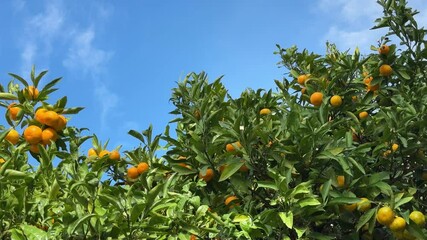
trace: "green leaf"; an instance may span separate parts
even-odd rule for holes
[[[350,197],[336,197],[338,198],[334,198],[328,202],[328,205],[332,205],[339,204],[339,205],[344,204],[351,204],[360,202],[360,198]]]
[[[249,219],[250,219],[250,217],[246,215],[240,214],[238,215],[237,215],[233,218],[233,222],[236,223],[244,222],[245,221]]]
[[[327,197],[329,193],[330,188],[332,181],[330,178],[329,180],[323,183],[323,186],[321,192],[323,202],[325,202]]]
[[[387,172],[378,172],[380,173],[375,173],[370,176],[369,181],[369,185],[373,185],[379,182],[384,180],[388,180],[389,178],[389,173]]]
[[[25,87],[28,87],[29,85],[26,80],[25,80],[21,77],[18,75],[11,73],[9,73],[9,75],[21,82]]]
[[[407,225],[406,228],[411,235],[415,237],[415,239],[427,239],[427,235],[423,232],[422,228],[415,223],[411,221],[410,220],[410,224]]]
[[[375,208],[369,210],[359,218],[359,220],[356,225],[356,230],[358,231],[373,217],[376,212],[377,209]]]
[[[11,169],[6,169],[4,173],[4,177],[5,176],[10,179],[21,179],[27,177],[27,173],[25,172],[23,172]]]
[[[263,188],[272,189],[277,191],[278,189],[277,185],[273,182],[269,181],[258,181],[257,183],[258,187]]]
[[[138,219],[140,215],[141,215],[145,208],[145,203],[137,203],[139,204],[135,204],[132,208],[130,218],[132,223],[138,222],[137,221]]]
[[[84,109],[83,107],[75,107],[71,108],[67,108],[63,109],[61,113],[64,114],[76,114],[80,112],[80,111]]]
[[[337,157],[336,159],[341,166],[344,172],[351,176],[353,176],[351,169],[348,164],[345,158],[341,156]]]
[[[82,224],[86,221],[87,221],[91,218],[96,216],[96,214],[87,214],[87,215],[79,219],[78,219],[68,226],[68,227],[67,231],[68,235],[73,235],[76,229]]]
[[[1,92],[0,95],[0,99],[7,100],[17,100],[18,98],[17,96],[11,93]]]
[[[59,192],[60,188],[60,186],[58,182],[55,178],[53,183],[49,192],[49,200],[53,200],[57,198],[56,197]]]
[[[336,147],[338,148],[328,149],[327,149],[331,154],[335,156],[341,153],[343,153],[341,152],[345,149],[341,147]]]
[[[398,208],[399,206],[404,205],[404,204],[409,202],[413,200],[413,199],[412,195],[411,197],[406,197],[401,199],[395,203],[394,208]]]
[[[40,229],[35,226],[23,224],[21,224],[20,227],[27,238],[28,239],[34,239],[41,240],[48,239],[48,233]]]
[[[316,206],[322,204],[315,198],[308,197],[310,198],[305,198],[301,200],[300,200],[297,202],[302,208],[308,206]]]
[[[347,111],[345,112],[355,123],[360,124],[359,119],[355,116],[357,115],[355,115],[351,112]]]
[[[120,212],[124,211],[123,210],[123,207],[121,205],[119,200],[118,202],[117,196],[113,196],[106,194],[102,193],[98,195],[100,200],[111,204],[112,205]]]
[[[305,232],[306,232],[308,228],[294,227],[295,232],[296,231],[298,238],[301,238]]]
[[[224,169],[220,177],[219,182],[223,181],[227,179],[233,175],[233,174],[239,170],[239,169],[244,163],[240,161],[239,161],[227,165]]]
[[[286,226],[290,229],[294,228],[293,227],[293,213],[290,211],[286,212],[287,213],[283,212],[279,212],[278,214],[281,219]]]
[[[293,77],[298,78],[299,75],[298,72],[293,69],[289,71],[291,72],[290,73]]]
[[[361,173],[366,174],[366,173],[362,165],[357,162],[354,158],[350,157],[346,158],[351,162],[351,164],[357,168]]]
[[[20,229],[12,228],[14,229],[10,229],[9,231],[11,234],[11,239],[16,240],[27,240],[27,239],[24,234],[22,230]]]
[[[153,205],[154,201],[163,187],[163,184],[159,184],[154,187],[154,188],[149,191],[146,197],[146,207],[144,210],[144,217],[150,211]]]
[[[136,138],[142,142],[145,143],[145,142],[144,138],[142,134],[134,130],[131,130],[127,133],[130,135]]]

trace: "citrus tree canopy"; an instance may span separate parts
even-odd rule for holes
[[[167,126],[163,134],[154,135],[151,126],[142,131],[130,129],[129,134],[140,141],[140,145],[131,150],[123,150],[118,146],[111,147],[86,130],[73,127],[69,122],[83,108],[67,106],[67,96],[54,101],[49,97],[61,79],[55,79],[41,87],[39,83],[47,71],[36,73],[34,67],[28,80],[10,73],[12,79],[8,85],[0,85],[0,101],[8,126],[0,126],[0,239],[320,239],[427,239],[425,214],[427,210],[427,174],[425,153],[427,146],[427,51],[426,30],[419,28],[413,16],[418,13],[407,6],[405,0],[378,0],[384,10],[373,29],[387,28],[389,33],[371,47],[372,53],[363,56],[358,50],[342,52],[328,42],[326,54],[320,55],[296,47],[284,48],[277,46],[277,55],[287,74],[283,80],[276,80],[276,90],[245,90],[238,99],[231,97],[219,78],[209,83],[206,73],[189,73],[172,91],[171,99],[174,130]],[[90,150],[83,149],[82,144],[92,140]],[[39,164],[29,165],[30,157],[36,159]],[[163,156],[159,156],[158,149],[168,149]]]

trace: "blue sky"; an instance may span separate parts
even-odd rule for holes
[[[33,1],[11,0],[0,2],[0,82],[5,85],[10,79],[7,72],[20,74],[27,78],[32,65],[36,65],[37,70],[49,70],[46,80],[62,76],[58,91],[50,99],[51,104],[64,95],[68,96],[68,105],[86,107],[81,113],[71,118],[70,124],[80,127],[87,127],[103,141],[110,139],[110,149],[122,144],[125,149],[131,149],[139,144],[126,133],[131,129],[140,131],[153,124],[156,133],[160,133],[173,117],[167,113],[174,108],[168,101],[171,95],[171,88],[189,72],[206,71],[212,80],[224,74],[223,82],[235,98],[246,88],[274,88],[274,79],[282,79],[285,70],[277,68],[278,56],[273,55],[276,43],[284,47],[295,45],[323,54],[326,40],[335,43],[343,50],[359,46],[365,53],[380,37],[382,32],[369,30],[375,18],[381,15],[381,10],[374,0],[302,0],[298,1],[272,0],[201,0],[99,1],[65,1],[57,0]],[[409,5],[421,11],[418,19],[421,25],[427,26],[427,5],[421,3],[425,0],[409,0]]]

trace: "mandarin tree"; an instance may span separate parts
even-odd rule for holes
[[[175,108],[171,113],[176,116],[162,134],[153,135],[152,125],[143,131],[129,130],[128,134],[140,141],[140,145],[132,150],[111,149],[94,135],[72,126],[71,116],[83,108],[68,108],[66,96],[54,102],[49,97],[61,79],[55,79],[41,87],[39,83],[47,72],[36,73],[32,69],[29,81],[15,74],[9,74],[13,79],[6,87],[0,85],[0,104],[3,108],[8,126],[0,126],[0,238],[7,239],[293,239],[425,239],[426,185],[425,153],[427,141],[427,74],[425,30],[418,27],[414,17],[417,13],[402,0],[379,0],[385,14],[376,20],[375,28],[388,28],[388,33],[371,47],[372,53],[362,56],[358,50],[342,52],[328,42],[325,56],[294,47],[286,48],[278,47],[279,65],[287,70],[285,77],[276,81],[276,90],[246,90],[237,98],[231,97],[219,78],[210,83],[205,73],[189,73],[172,91],[171,102]],[[85,149],[84,145],[90,138],[92,145]],[[158,149],[167,151],[160,157]],[[32,157],[38,164],[29,164]]]

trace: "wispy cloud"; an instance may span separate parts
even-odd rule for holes
[[[337,20],[340,19],[348,23],[348,22],[353,24],[360,23],[371,23],[373,19],[374,19],[381,14],[381,10],[378,4],[373,0],[320,0],[318,3],[318,8],[324,12],[324,13],[337,15]]]
[[[102,69],[112,56],[114,54],[110,51],[106,51],[98,48],[94,45],[93,41],[95,37],[95,33],[92,27],[88,29],[80,31],[75,33],[72,40],[72,44],[68,51],[68,55],[63,62],[64,66],[71,69],[83,69],[85,73],[89,73],[93,75],[99,74],[102,70]]]
[[[382,15],[382,7],[373,0],[320,0],[317,6],[323,14],[333,14],[332,18],[337,19],[321,39],[322,39],[322,45],[326,40],[334,43],[342,50],[353,49],[357,46],[362,52],[366,53],[370,51],[370,45],[376,45],[377,41],[386,33],[386,29],[374,30],[368,30],[375,25],[374,20]],[[427,9],[424,5],[424,0],[412,0],[408,5],[422,11],[416,18],[420,26],[426,26],[427,22]]]
[[[333,14],[332,18],[337,19],[334,23],[328,30],[321,39],[323,44],[326,40],[336,44],[339,49],[344,50],[352,49],[353,51],[357,46],[362,52],[366,53],[370,51],[370,46],[375,45],[385,31],[375,31],[369,30],[374,24],[374,20],[379,16],[381,16],[381,8],[375,1],[369,0],[320,0],[317,7],[321,10],[322,14]]]
[[[336,44],[338,48],[342,50],[347,50],[349,49],[354,50],[357,46],[361,52],[366,53],[370,52],[370,46],[375,44],[380,38],[383,32],[377,31],[372,31],[368,29],[364,30],[356,31],[351,31],[341,30],[336,27],[331,27],[328,31],[323,38],[323,42],[329,41]]]
[[[23,10],[26,4],[26,2],[22,0],[13,0],[12,2],[12,6],[14,10],[15,11],[17,12],[22,10],[22,8]]]
[[[53,36],[57,35],[63,24],[65,12],[62,10],[61,3],[57,1],[53,1],[49,4],[46,4],[43,12],[36,15],[30,21],[30,26],[32,30],[39,37],[47,41],[51,41]]]
[[[99,105],[101,113],[100,116],[100,124],[101,130],[105,129],[109,113],[116,107],[119,101],[119,97],[107,86],[108,82],[100,80],[106,71],[105,68],[113,54],[113,52],[100,49],[95,46],[94,41],[96,34],[93,27],[83,30],[76,30],[72,35],[71,45],[68,51],[67,56],[63,61],[63,65],[70,70],[82,71],[86,75],[90,77],[94,83],[94,94]]]
[[[37,50],[37,46],[34,42],[30,41],[29,41],[27,42],[26,42],[23,48],[23,50],[21,54],[22,65],[21,66],[21,72],[27,72],[35,62],[35,57]]]
[[[108,117],[113,109],[116,107],[119,101],[118,95],[114,93],[109,89],[107,87],[104,83],[100,81],[96,81],[97,88],[96,86],[95,90],[95,94],[99,102],[101,113],[100,119],[101,121],[101,130],[102,130],[106,127]]]
[[[62,64],[66,69],[85,76],[89,80],[95,85],[93,95],[100,107],[100,120],[101,132],[107,123],[109,113],[115,108],[119,101],[119,97],[108,86],[108,79],[100,79],[104,76],[108,76],[106,67],[109,61],[113,57],[113,52],[99,48],[95,43],[98,27],[102,27],[112,14],[114,9],[112,5],[104,4],[96,5],[93,16],[87,20],[76,19],[72,12],[66,10],[73,3],[61,0],[46,0],[42,2],[41,11],[35,13],[31,8],[31,4],[21,0],[13,0],[12,5],[14,11],[29,14],[21,16],[25,19],[22,35],[24,36],[19,43],[21,49],[21,74],[26,76],[34,63],[39,67],[48,67],[53,54],[63,56]]]
[[[41,58],[48,58],[52,50],[52,42],[59,36],[61,36],[62,29],[64,21],[64,12],[62,9],[62,2],[58,1],[51,1],[47,4],[45,4],[43,11],[30,18],[29,19],[24,27],[24,36],[21,40],[22,47],[21,58],[22,62],[21,69],[21,73],[25,75],[36,61],[41,62]],[[18,0],[15,0],[13,4],[15,10],[20,11],[26,7],[26,3]]]

